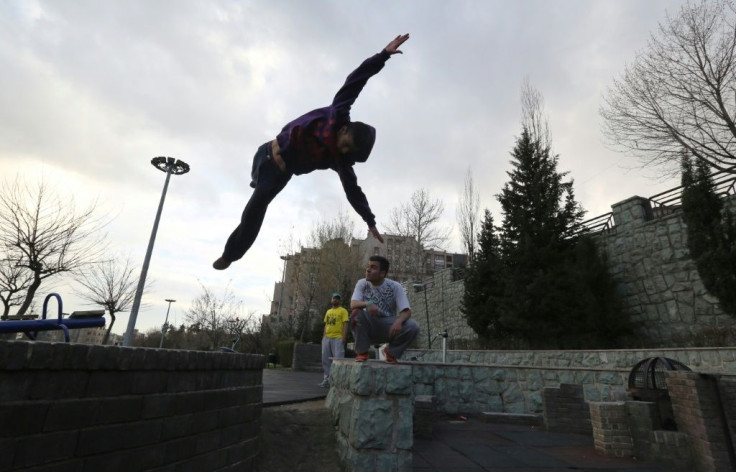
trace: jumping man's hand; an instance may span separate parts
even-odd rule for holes
[[[381,235],[375,226],[369,227],[369,229],[370,232],[379,242],[384,243],[384,241]]]
[[[403,52],[398,49],[403,43],[409,39],[409,33],[404,35],[399,35],[393,40],[384,48],[386,52],[391,55],[396,54],[403,54]]]

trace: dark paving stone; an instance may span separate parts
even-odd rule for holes
[[[528,430],[515,432],[511,431],[498,433],[498,435],[507,439],[511,442],[528,446],[533,446],[548,447],[574,445],[594,447],[593,438],[583,435],[549,432],[541,430]]]
[[[508,446],[494,447],[495,450],[517,461],[521,465],[529,467],[566,468],[568,464],[544,453],[544,451],[531,448],[520,445],[515,446]]]
[[[318,372],[303,372],[284,369],[263,369],[263,400],[264,406],[272,406],[325,398],[328,392],[328,389],[317,386],[323,380],[323,374]]]
[[[658,464],[636,462],[631,459],[618,458],[599,455],[594,449],[592,438],[582,435],[549,432],[533,426],[486,423],[474,418],[464,421],[455,418],[451,420],[445,418],[436,422],[432,439],[415,438],[413,450],[413,472],[652,472],[671,472],[671,468]],[[325,398],[329,390],[317,386],[323,378],[320,372],[297,372],[285,369],[263,369],[263,396],[264,406],[272,406]]]

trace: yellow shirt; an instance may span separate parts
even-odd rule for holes
[[[327,311],[324,318],[324,322],[326,326],[325,335],[329,338],[342,338],[343,328],[343,323],[348,322],[349,318],[348,312],[345,308],[340,306],[341,307],[332,308]]]

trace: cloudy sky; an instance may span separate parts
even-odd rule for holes
[[[229,285],[251,311],[268,313],[274,282],[281,279],[283,251],[305,240],[314,223],[343,211],[355,220],[356,236],[365,237],[365,226],[348,205],[336,174],[326,170],[294,178],[272,204],[257,242],[246,256],[223,273],[211,269],[250,195],[249,176],[252,155],[259,145],[273,138],[285,123],[310,109],[328,105],[348,73],[402,32],[412,37],[367,86],[352,109],[352,118],[375,125],[379,137],[369,161],[355,168],[381,229],[387,224],[391,209],[422,187],[444,202],[446,224],[452,225],[465,174],[470,169],[480,192],[481,204],[501,220],[495,196],[507,180],[509,154],[520,131],[520,89],[526,78],[544,97],[555,152],[559,154],[559,169],[574,178],[576,196],[591,217],[610,211],[610,205],[635,195],[649,196],[676,185],[677,181],[655,179],[653,171],[641,172],[635,160],[605,147],[598,113],[603,92],[646,45],[650,32],[683,2],[676,0],[615,0],[335,1],[159,0],[154,1],[0,0],[0,179],[43,180],[81,205],[96,200],[99,213],[109,218],[110,254],[129,254],[139,262],[143,260],[165,176],[149,164],[152,156],[173,156],[190,164],[191,172],[171,180],[149,272],[155,282],[138,317],[137,328],[144,330],[163,324],[167,297],[176,299],[171,312],[180,324],[191,300],[201,292],[200,283],[218,292]],[[61,290],[67,311],[90,308],[77,299],[64,278],[41,288]],[[129,318],[120,314],[114,332],[123,333]],[[448,250],[461,251],[458,231]]]

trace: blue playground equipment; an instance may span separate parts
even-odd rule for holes
[[[70,342],[69,329],[75,329],[97,327],[105,327],[104,310],[94,310],[74,312],[66,318],[63,317],[62,305],[62,300],[60,295],[56,293],[51,293],[45,297],[43,305],[42,319],[20,320],[12,320],[0,321],[0,333],[14,333],[23,332],[30,340],[35,340],[38,332],[61,329],[63,331],[66,342]],[[47,318],[47,312],[48,302],[53,297],[57,299],[58,318]]]

